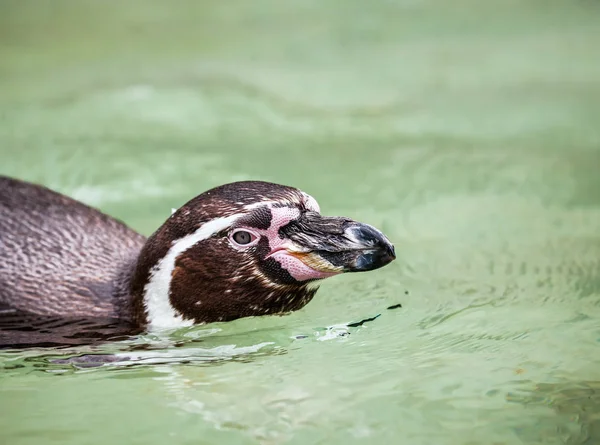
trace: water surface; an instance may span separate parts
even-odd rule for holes
[[[202,191],[224,182],[253,178],[294,185],[317,197],[325,214],[349,216],[380,227],[395,242],[398,260],[381,271],[329,279],[309,306],[289,316],[248,319],[185,330],[166,338],[148,335],[98,346],[0,352],[0,440],[12,444],[199,444],[304,444],[405,443],[413,445],[592,444],[600,442],[600,14],[597,2],[439,0],[362,2],[357,0],[124,2],[3,0],[0,9],[0,173],[38,182],[96,206],[149,236],[175,208]],[[113,357],[101,366],[90,366],[84,354]],[[379,318],[355,327],[346,325],[380,314]]]

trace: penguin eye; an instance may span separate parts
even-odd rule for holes
[[[244,231],[237,231],[233,236],[234,241],[235,241],[239,244],[244,245],[250,243],[251,239],[251,235],[248,232]]]
[[[248,231],[244,230],[236,230],[231,236],[232,241],[236,244],[240,246],[246,246],[254,242],[258,237],[252,233]]]

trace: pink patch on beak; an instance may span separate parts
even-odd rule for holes
[[[294,279],[298,281],[304,281],[318,279],[322,279],[337,275],[335,272],[324,272],[316,270],[302,262],[301,260],[290,254],[285,250],[278,250],[271,255],[270,257],[278,261],[283,268],[287,270]]]

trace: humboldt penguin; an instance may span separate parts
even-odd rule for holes
[[[293,187],[258,181],[244,181],[225,184],[200,194],[172,213],[164,223],[148,238],[98,210],[42,186],[7,177],[0,177],[0,307],[22,313],[64,319],[115,319],[146,330],[178,328],[200,323],[223,322],[245,317],[288,313],[304,307],[316,294],[318,281],[343,273],[371,271],[386,265],[395,259],[394,247],[382,232],[370,225],[347,218],[322,216],[316,199]]]

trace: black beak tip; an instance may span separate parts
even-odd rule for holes
[[[353,262],[347,267],[346,271],[353,272],[359,272],[375,270],[385,266],[396,259],[395,248],[385,235],[375,228],[369,225],[360,223],[354,223],[350,229],[353,236],[360,244],[364,245],[365,249],[361,251],[357,251]]]
[[[381,266],[378,267],[382,267],[390,263],[396,259],[395,249],[393,245],[389,244],[380,254],[380,260]]]
[[[390,244],[384,248],[365,252],[357,257],[352,271],[356,272],[369,271],[375,270],[385,266],[395,260],[396,258],[395,250],[393,245]]]
[[[392,244],[389,244],[388,249],[388,255],[391,257],[390,262],[396,259],[395,248]]]

